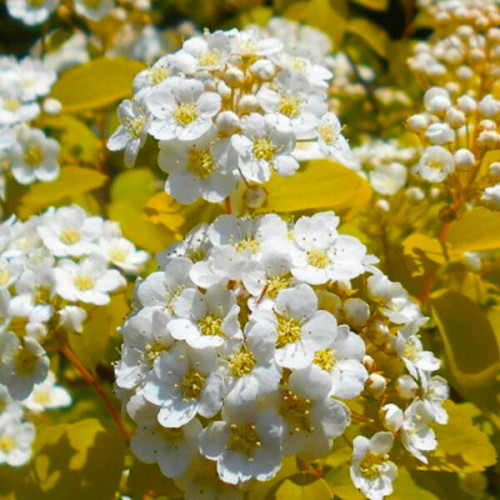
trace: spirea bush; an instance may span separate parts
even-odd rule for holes
[[[499,443],[500,180],[500,8],[496,0],[317,0],[289,1],[235,0],[150,2],[146,0],[6,0],[0,18],[8,40],[0,65],[0,499],[193,500],[243,499],[374,500],[407,498],[492,500],[500,496],[496,449]]]

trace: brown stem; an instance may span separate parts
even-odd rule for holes
[[[62,353],[72,364],[76,368],[83,378],[94,390],[102,400],[114,421],[115,421],[126,441],[129,441],[131,437],[129,431],[125,426],[117,410],[111,400],[110,400],[99,382],[83,365],[67,344],[60,344],[60,350]]]

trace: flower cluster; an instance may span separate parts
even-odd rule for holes
[[[15,467],[24,465],[31,458],[31,448],[35,435],[36,429],[34,424],[29,421],[30,416],[48,410],[62,408],[69,406],[72,400],[68,392],[62,387],[56,385],[54,373],[49,372],[44,380],[34,386],[32,391],[28,397],[20,401],[12,398],[7,388],[0,384],[0,465],[6,464]]]
[[[53,70],[49,69],[39,60],[29,57],[24,58],[20,61],[10,57],[1,57],[0,62],[0,160],[5,161],[7,166],[18,183],[25,184],[30,184],[36,181],[51,181],[57,178],[59,174],[58,158],[60,147],[57,141],[47,137],[42,130],[35,128],[30,128],[29,123],[37,117],[41,111],[39,99],[46,96],[56,79],[56,74]],[[52,99],[46,99],[43,104],[43,108],[46,113],[52,114],[60,112],[60,103]],[[4,181],[2,175],[2,197],[4,197]]]
[[[110,301],[110,294],[124,287],[126,283],[124,273],[137,272],[147,258],[147,253],[136,250],[131,242],[122,237],[118,225],[96,216],[90,216],[79,206],[68,206],[57,209],[50,209],[40,216],[34,216],[25,222],[11,218],[0,224],[0,384],[6,387],[11,398],[22,402],[27,408],[37,410],[37,405],[48,406],[47,393],[53,394],[55,403],[61,399],[53,390],[53,379],[49,371],[49,357],[45,346],[53,346],[66,341],[65,334],[69,331],[82,332],[83,324],[94,306],[107,305]]]
[[[423,463],[437,444],[430,422],[446,423],[447,415],[440,405],[448,396],[447,382],[432,373],[441,365],[431,352],[425,350],[417,333],[426,320],[400,284],[392,282],[374,266],[377,261],[355,237],[337,233],[338,218],[330,211],[288,222],[273,214],[255,218],[240,218],[230,215],[219,216],[211,225],[202,225],[157,257],[160,269],[135,285],[135,310],[122,327],[123,338],[122,355],[115,369],[118,392],[130,417],[137,423],[137,431],[132,440],[132,449],[143,462],[157,462],[164,475],[174,478],[189,494],[198,488],[224,490],[228,484],[251,488],[252,480],[267,481],[277,474],[284,456],[295,454],[309,460],[328,454],[334,440],[352,423],[377,422],[365,430],[373,435],[370,441],[362,436],[355,437],[351,474],[355,485],[372,500],[390,494],[397,467],[388,459],[394,439],[400,440],[405,449]],[[350,410],[351,405],[364,401],[373,403],[365,416]]]
[[[288,52],[279,39],[260,36],[258,31],[250,30],[243,31],[233,30],[225,32],[219,31],[190,38],[184,42],[182,48],[173,54],[162,57],[151,67],[138,74],[134,82],[134,98],[121,103],[118,110],[121,125],[107,143],[110,150],[125,150],[125,162],[132,165],[149,135],[159,141],[158,165],[169,174],[164,189],[181,203],[189,204],[200,196],[210,202],[219,203],[234,191],[240,180],[248,186],[268,182],[273,171],[284,177],[293,175],[299,167],[299,161],[315,158],[332,158],[344,164],[353,161],[346,141],[341,133],[341,126],[335,114],[328,111],[327,100],[328,80],[333,76],[325,66]]]

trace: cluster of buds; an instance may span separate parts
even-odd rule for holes
[[[347,166],[353,161],[347,142],[341,133],[341,126],[335,114],[328,111],[327,98],[328,82],[333,75],[326,67],[289,52],[278,38],[262,37],[257,30],[234,31],[207,33],[187,39],[179,51],[161,58],[150,68],[139,73],[134,82],[134,98],[121,103],[118,110],[121,125],[108,141],[110,150],[125,149],[125,162],[131,166],[149,135],[159,141],[158,165],[169,174],[164,189],[182,203],[188,204],[201,197],[210,202],[219,203],[232,193],[242,181],[249,187],[267,182],[274,171],[281,176],[292,176],[299,167],[299,161],[317,158],[331,158]]]
[[[116,383],[126,411],[137,424],[131,447],[140,460],[158,464],[163,473],[194,497],[201,483],[204,492],[214,489],[214,498],[231,487],[234,496],[252,488],[256,481],[268,481],[278,473],[284,456],[295,455],[308,461],[329,454],[333,443],[353,422],[372,438],[355,437],[351,478],[369,499],[378,499],[391,493],[397,466],[389,458],[395,440],[419,461],[427,462],[426,454],[438,446],[430,422],[446,423],[447,416],[440,403],[449,395],[446,382],[434,374],[441,362],[423,347],[417,332],[427,320],[399,283],[392,282],[374,266],[377,261],[356,238],[337,233],[338,218],[330,211],[288,222],[274,214],[255,218],[240,218],[230,215],[221,216],[210,225],[198,227],[180,242],[157,256],[160,269],[135,285],[135,309],[122,328],[123,337],[122,356],[116,367]]]

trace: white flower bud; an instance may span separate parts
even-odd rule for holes
[[[435,186],[431,188],[429,192],[430,196],[433,200],[437,200],[439,199],[441,195],[441,190],[437,187]]]
[[[419,387],[416,381],[409,375],[403,375],[396,380],[396,389],[400,397],[406,399],[413,399],[416,395]]]
[[[495,162],[489,165],[490,175],[494,177],[496,177],[500,176],[500,162]]]
[[[276,74],[276,68],[274,64],[270,61],[265,59],[261,59],[256,62],[250,66],[250,69],[254,75],[265,81],[271,80]]]
[[[477,106],[476,101],[471,97],[467,95],[464,95],[457,99],[457,108],[462,111],[467,115],[472,113],[476,111]]]
[[[266,195],[263,189],[256,187],[251,187],[245,191],[244,196],[245,203],[247,207],[255,209],[262,206],[266,200]]]
[[[468,168],[474,166],[476,160],[474,154],[468,149],[463,148],[456,151],[454,155],[454,159],[456,167],[461,168]]]
[[[442,88],[438,87],[431,87],[424,95],[424,102],[426,110],[432,113],[441,113],[447,110],[451,105],[451,103],[448,91]]]
[[[373,358],[369,355],[365,355],[363,358],[362,363],[369,373],[376,371],[376,364]]]
[[[425,196],[424,192],[419,188],[417,187],[412,187],[407,189],[405,194],[411,199],[415,201],[421,201]]]
[[[500,210],[500,183],[490,187],[486,187],[481,198],[481,202],[486,206],[493,210],[497,211]]]
[[[447,143],[453,142],[455,138],[455,133],[450,127],[447,123],[432,123],[428,128],[425,135],[430,141],[433,144],[439,145]]]
[[[452,107],[447,110],[446,115],[446,120],[452,128],[457,129],[463,126],[466,121],[466,117],[464,112]]]
[[[226,134],[230,134],[234,132],[239,126],[240,121],[238,115],[232,111],[222,111],[218,116],[216,120],[216,124],[217,130]]]
[[[477,139],[477,143],[482,147],[486,149],[496,149],[500,148],[500,135],[495,131],[482,131]]]
[[[80,307],[68,305],[59,311],[60,320],[60,325],[69,329],[70,330],[78,332],[82,332],[83,328],[82,324],[87,317],[86,311]]]
[[[451,81],[446,83],[445,88],[451,95],[455,95],[459,93],[461,89],[461,87],[459,83],[454,81]]]
[[[376,201],[376,204],[375,204],[378,209],[384,212],[389,212],[390,210],[390,205],[387,199],[380,199]]]
[[[238,68],[232,66],[224,72],[224,79],[227,84],[231,87],[236,87],[240,85],[243,81],[245,77],[244,73]]]
[[[479,272],[481,269],[481,254],[478,252],[472,252],[468,251],[463,253],[463,255],[466,260],[467,265],[469,269],[475,272]]]
[[[427,115],[423,114],[417,114],[410,116],[407,121],[408,126],[410,130],[417,131],[422,131],[426,130],[429,124],[429,119]]]
[[[231,88],[221,81],[217,82],[217,87],[216,91],[218,92],[222,99],[226,99],[230,97],[231,95]]]
[[[239,101],[238,106],[239,111],[246,111],[251,112],[257,110],[258,106],[258,102],[255,96],[253,95],[245,95],[241,97]]]
[[[381,375],[377,373],[371,373],[368,378],[366,382],[366,387],[369,392],[376,397],[380,397],[385,391],[387,386],[387,382],[385,378]]]
[[[461,65],[456,71],[456,75],[459,79],[463,80],[467,80],[471,79],[474,75],[474,71],[469,66]]]
[[[500,111],[500,101],[496,100],[492,95],[487,95],[479,102],[478,107],[479,112],[484,116],[490,118],[494,118]]]
[[[483,61],[485,58],[485,54],[484,50],[478,48],[470,50],[469,54],[469,58],[473,61],[478,63]]]
[[[344,302],[343,307],[344,311],[346,320],[348,324],[355,328],[360,328],[364,326],[368,320],[370,316],[370,309],[368,305],[364,300],[356,298],[349,298]]]
[[[393,404],[385,404],[381,409],[383,413],[383,420],[385,427],[394,432],[396,432],[401,428],[404,419],[403,412],[397,405]]]
[[[43,102],[43,111],[48,114],[51,115],[56,115],[60,113],[62,109],[62,103],[56,99],[52,98],[46,98]]]
[[[480,128],[484,130],[486,130],[495,131],[497,128],[497,126],[495,122],[491,120],[481,120],[479,124]]]

